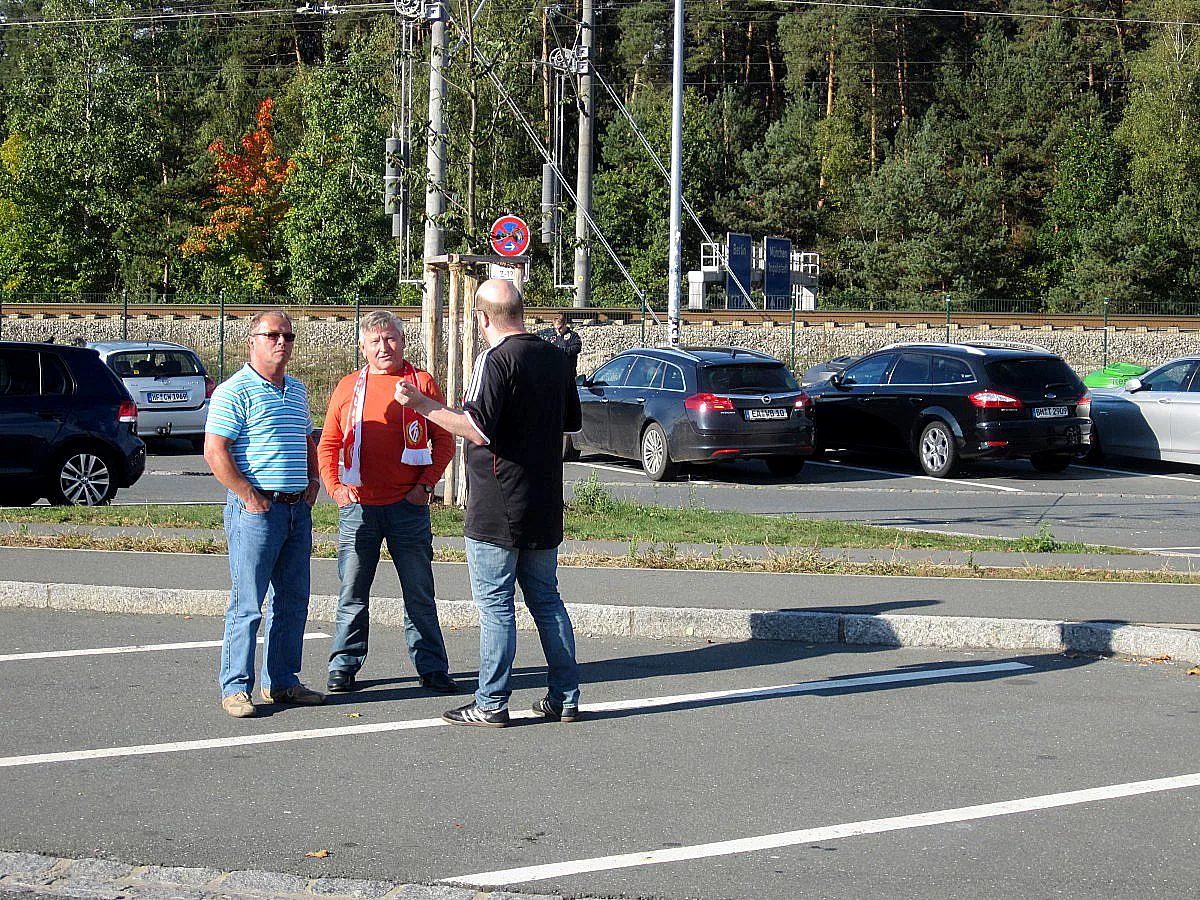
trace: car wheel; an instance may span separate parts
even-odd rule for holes
[[[648,477],[655,481],[664,481],[674,478],[678,470],[678,464],[670,459],[666,435],[660,424],[650,423],[643,433],[641,444],[641,460],[643,468]]]
[[[62,457],[54,468],[49,491],[50,502],[55,505],[69,505],[92,506],[107,503],[116,493],[115,467],[104,453],[90,448],[71,451]]]
[[[804,466],[805,458],[800,456],[777,456],[766,458],[765,462],[769,471],[775,476],[788,477],[798,474]]]
[[[954,469],[958,461],[958,452],[955,438],[948,425],[940,420],[934,420],[927,425],[921,435],[918,447],[918,459],[923,470],[927,475],[937,478],[947,477]]]
[[[1032,454],[1029,459],[1035,470],[1041,473],[1060,473],[1069,466],[1073,458],[1070,454],[1044,452]]]
[[[1089,449],[1083,458],[1086,462],[1094,464],[1103,461],[1105,455],[1097,431],[1093,425],[1091,436]]]
[[[574,446],[572,439],[569,435],[563,435],[563,442],[562,459],[566,462],[579,460],[581,454],[579,449]]]

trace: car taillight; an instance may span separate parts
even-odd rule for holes
[[[1022,408],[1022,402],[1018,399],[1002,392],[985,390],[971,394],[968,399],[975,406],[979,408],[991,408],[1014,409]]]
[[[1090,417],[1090,413],[1092,400],[1090,393],[1086,393],[1077,400],[1076,406],[1077,410],[1077,416],[1086,417]]]
[[[205,399],[210,399],[217,385],[216,381],[209,376],[204,376],[205,392]]]
[[[119,406],[118,413],[118,421],[121,423],[136,424],[138,412],[136,405],[132,400],[128,401],[122,401]]]
[[[691,395],[684,400],[685,409],[702,412],[709,411],[732,411],[734,407],[732,400],[728,397],[717,396],[711,393],[704,392]]]
[[[812,411],[813,407],[813,402],[810,396],[805,392],[801,392],[794,402],[794,408],[802,410],[807,413]]]

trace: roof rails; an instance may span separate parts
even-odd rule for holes
[[[665,352],[675,352],[695,362],[701,362],[701,358],[690,352],[686,349],[678,346],[666,345],[658,345],[655,349]]]
[[[1044,347],[1030,343],[1022,342],[999,340],[975,340],[964,342],[964,345],[983,348],[1007,349],[1031,351],[1052,354],[1055,352]]]
[[[954,343],[942,341],[909,341],[905,342],[895,342],[885,345],[878,349],[883,350],[900,349],[908,347],[915,347],[946,348],[964,350],[975,355],[983,355],[983,351],[977,348],[973,347],[968,343]]]

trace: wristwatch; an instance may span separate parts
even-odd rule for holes
[[[420,487],[422,487],[426,494],[431,496],[434,492],[434,486],[427,483],[421,483]]]

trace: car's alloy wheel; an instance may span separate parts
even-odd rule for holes
[[[656,481],[668,480],[674,477],[678,467],[671,459],[669,454],[666,435],[661,426],[656,423],[651,423],[644,431],[641,444],[641,460],[643,468],[648,477]]]
[[[51,501],[58,505],[94,506],[107,502],[116,491],[112,468],[102,455],[89,450],[73,452],[64,457],[56,469],[56,477],[51,496]]]
[[[927,425],[920,438],[918,452],[919,461],[924,472],[928,475],[939,478],[948,476],[953,470],[958,456],[955,438],[946,424],[939,420]]]

